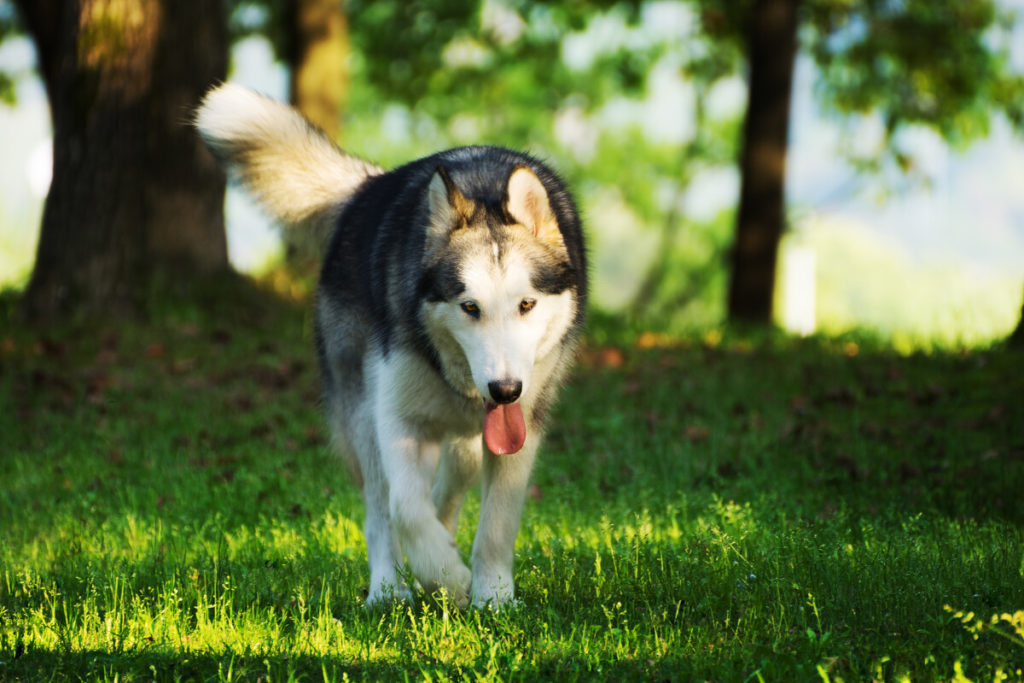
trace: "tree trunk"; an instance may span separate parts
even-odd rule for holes
[[[331,140],[338,140],[341,116],[345,106],[348,87],[348,73],[347,60],[350,48],[347,19],[342,9],[341,0],[295,0],[288,4],[289,43],[287,51],[291,74],[290,97],[292,104],[308,119],[326,133]],[[318,234],[312,227],[286,231],[283,236],[286,258],[289,265],[295,272],[315,274],[318,270],[329,234]]]
[[[64,313],[134,309],[141,303],[153,273],[173,268],[189,275],[228,270],[223,214],[224,178],[188,123],[191,110],[209,86],[225,77],[227,60],[226,12],[222,1],[199,0],[62,0],[55,12],[57,40],[49,48],[40,33],[32,33],[40,50],[56,49],[54,57],[42,59],[54,126],[53,180],[45,205],[36,262],[24,300],[29,317],[45,318]],[[35,0],[22,1],[28,17]]]
[[[727,313],[731,320],[767,324],[771,322],[778,245],[784,228],[785,206],[784,184],[791,91],[797,44],[798,0],[754,0],[745,34],[749,67],[749,97],[740,166],[741,186],[735,242],[733,248]]]
[[[349,52],[348,25],[339,0],[295,0],[289,4],[290,42],[288,51],[291,74],[290,100],[303,115],[326,133],[330,139],[336,140],[340,131],[340,116],[345,104],[348,78],[347,59]]]
[[[66,0],[16,0],[27,28],[35,43],[40,72],[51,103],[54,95],[52,87],[56,80],[58,60],[58,49],[59,29]]]
[[[1021,317],[1015,329],[1007,340],[1008,345],[1015,348],[1024,348],[1024,303],[1022,303]]]

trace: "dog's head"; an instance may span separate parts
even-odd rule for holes
[[[532,169],[520,165],[509,173],[500,207],[464,195],[443,166],[436,169],[427,191],[429,223],[425,249],[428,292],[422,311],[424,325],[439,354],[448,382],[461,391],[481,396],[486,415],[484,433],[489,448],[496,453],[519,451],[526,434],[519,399],[530,400],[533,383],[550,372],[543,369],[575,322],[578,303],[577,278],[546,188]]]

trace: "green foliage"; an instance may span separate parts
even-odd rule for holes
[[[656,2],[600,0],[544,4],[528,0],[416,2],[354,0],[345,4],[352,41],[352,89],[344,132],[346,148],[391,166],[447,146],[485,141],[529,150],[544,157],[569,179],[585,212],[601,274],[618,271],[622,276],[594,289],[621,292],[620,300],[595,302],[607,312],[626,312],[626,322],[637,334],[650,330],[675,333],[718,324],[723,316],[726,258],[732,231],[732,212],[696,221],[681,200],[700,171],[733,166],[743,112],[714,117],[706,111],[708,96],[716,85],[742,72],[742,31],[751,0],[701,0],[681,4],[697,18],[694,27],[642,39],[606,39],[585,63],[572,65],[564,57],[568,42],[600,26],[615,26],[615,37],[641,28]],[[805,1],[802,40],[823,71],[818,87],[823,101],[840,114],[880,111],[887,129],[880,157],[856,160],[861,168],[877,172],[891,156],[904,171],[912,166],[896,135],[901,128],[924,124],[961,147],[984,134],[996,110],[1019,124],[1024,118],[1024,89],[1020,76],[1008,72],[1007,56],[1012,18],[987,0],[952,3],[831,0]],[[656,89],[649,77],[656,68],[670,68],[694,88],[694,130],[688,140],[667,142],[635,125],[609,125],[606,112],[613,105],[637,106]],[[266,34],[282,58],[290,51],[285,0],[232,1],[231,22],[233,36]],[[556,122],[569,112],[594,133],[590,152],[581,152],[556,131]],[[0,39],[15,29],[13,4],[0,2]],[[606,227],[619,220],[619,234]]]
[[[292,25],[289,15],[291,0],[229,0],[228,27],[232,42],[257,35],[266,38],[270,43],[278,59],[287,63],[293,48],[291,35]]]
[[[590,347],[559,405],[536,471],[517,548],[516,578],[522,604],[501,612],[451,612],[428,600],[371,613],[361,605],[367,579],[359,494],[330,453],[321,427],[308,310],[234,284],[154,304],[151,322],[37,333],[0,318],[0,452],[5,480],[0,502],[0,679],[173,680],[652,680],[840,680],[950,679],[959,669],[979,681],[1019,669],[1020,645],[993,632],[969,633],[943,606],[980,614],[1014,614],[1024,607],[1021,427],[1024,422],[1015,354],[989,353],[906,358],[840,343],[729,336],[642,350]],[[471,496],[457,543],[468,554],[480,501]]]
[[[632,324],[645,326],[661,315],[672,329],[691,328],[721,319],[719,267],[730,229],[725,219],[697,222],[681,213],[681,200],[697,170],[732,166],[741,111],[714,118],[705,112],[708,93],[717,82],[733,74],[736,52],[710,42],[685,23],[674,33],[654,31],[644,3],[577,3],[565,5],[520,2],[484,4],[460,23],[451,18],[423,19],[412,6],[393,9],[373,3],[373,17],[352,6],[354,51],[352,88],[343,144],[349,149],[390,167],[447,146],[485,141],[531,151],[551,162],[573,187],[591,230],[595,271],[602,274],[596,290],[598,307],[632,310]],[[694,85],[694,112],[680,111],[680,122],[667,122],[671,134],[693,120],[692,136],[677,143],[659,139],[660,131],[643,130],[635,123],[607,123],[607,106],[639,107],[656,93],[647,76],[656,66]],[[585,35],[590,43],[590,58],[573,63],[563,57],[566,43]],[[399,70],[416,72],[412,90],[385,71],[401,59],[409,62]],[[631,301],[608,302],[602,292],[635,290]],[[448,28],[419,36],[416,21]],[[594,36],[612,25],[618,38],[602,42]],[[566,138],[565,129],[591,139],[581,146]],[[438,45],[413,49],[408,45],[430,40]],[[402,27],[402,44],[394,42],[395,26]],[[506,13],[501,20],[491,15],[499,4]],[[609,281],[605,273],[622,272],[620,281]],[[616,226],[610,212],[622,218]]]
[[[937,131],[948,143],[961,148],[988,134],[990,119],[996,112],[1003,113],[1019,129],[1024,131],[1024,74],[1014,73],[1009,64],[1009,48],[1014,17],[1008,12],[998,10],[993,0],[974,0],[952,3],[939,3],[917,0],[895,3],[873,0],[855,3],[833,0],[822,0],[808,4],[809,23],[813,30],[807,32],[809,48],[822,72],[819,88],[824,101],[842,113],[881,111],[889,138],[902,126],[924,125]]]
[[[988,621],[977,618],[974,612],[954,611],[951,607],[945,606],[946,611],[952,614],[953,619],[960,621],[975,640],[988,635],[996,635],[1024,649],[1024,610],[1019,610],[1012,614],[1005,612],[1001,614],[993,614]],[[1017,679],[1021,679],[1024,672],[1018,665],[1015,670],[1005,671],[1000,667],[994,673],[993,680],[1000,681],[1009,679],[1011,674],[1016,675]],[[955,664],[955,674],[953,679],[955,683],[972,683],[965,673],[963,663],[958,660]]]
[[[784,278],[788,245],[799,245],[814,248],[817,264],[815,301],[817,328],[820,334],[836,336],[860,330],[874,335],[890,347],[902,353],[943,350],[948,352],[996,344],[1010,334],[1020,317],[1022,277],[948,263],[920,263],[899,246],[858,226],[809,221],[805,229],[790,235],[783,240],[780,273]]]
[[[612,96],[641,89],[651,62],[649,52],[621,50],[606,55],[585,74],[574,73],[561,61],[562,39],[610,6],[625,21],[635,19],[639,4],[602,2],[584,2],[565,5],[519,2],[499,6],[504,15],[493,17],[495,4],[457,0],[450,2],[354,2],[345,6],[352,18],[352,41],[358,55],[358,79],[371,89],[377,101],[398,102],[445,122],[458,114],[475,113],[487,118],[485,133],[498,138],[524,139],[569,97],[579,95],[593,108]]]
[[[888,143],[883,152],[905,167],[911,162],[892,138],[899,129],[922,124],[937,131],[949,144],[961,148],[988,134],[991,117],[999,112],[1019,130],[1024,130],[1024,75],[1013,71],[1009,62],[1012,29],[1017,18],[1011,11],[998,9],[995,0],[967,0],[956,2],[865,0],[808,0],[800,4],[803,17],[802,41],[821,71],[816,87],[824,105],[841,114],[880,112],[885,122]],[[751,0],[700,0],[704,32],[720,40],[741,46]],[[860,159],[866,170],[878,170],[881,159]]]
[[[365,63],[365,76],[385,98],[413,102],[420,100],[441,86],[440,93],[450,83],[442,71],[444,50],[454,38],[466,33],[479,17],[479,2],[468,0],[451,0],[432,2],[423,0],[408,2],[395,1],[391,2],[356,1],[347,3],[346,10],[353,19],[353,44],[359,51]]]
[[[15,11],[14,4],[10,1],[0,0],[0,46],[6,40],[23,32],[23,28]],[[9,106],[16,105],[16,83],[20,74],[13,74],[0,69],[0,102]]]

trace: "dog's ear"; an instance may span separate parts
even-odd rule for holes
[[[510,175],[507,187],[507,212],[515,221],[526,228],[540,241],[554,248],[564,251],[565,247],[563,238],[551,206],[548,194],[539,178],[527,166],[517,166]]]
[[[473,203],[466,198],[455,184],[444,166],[438,166],[431,179],[428,189],[428,200],[429,212],[433,223],[447,223],[450,229],[454,227],[459,218],[466,219],[473,214]]]
[[[474,212],[473,202],[464,196],[443,166],[438,166],[431,179],[427,191],[427,201],[429,218],[427,232],[426,252],[428,259],[437,253],[447,245],[452,233],[468,223]]]

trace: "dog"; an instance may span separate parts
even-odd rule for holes
[[[389,171],[344,152],[290,107],[237,85],[225,84],[210,91],[197,109],[194,126],[221,163],[280,223],[330,232],[315,300],[315,338],[324,387],[326,416],[334,441],[360,485],[365,506],[364,532],[370,571],[367,605],[413,598],[402,556],[422,590],[444,594],[458,606],[501,606],[515,599],[513,575],[514,547],[528,483],[547,414],[576,353],[585,317],[587,285],[584,239],[578,212],[564,182],[544,164],[525,154],[493,146],[460,147],[434,154]],[[466,490],[482,479],[481,510],[468,569],[453,540]]]

